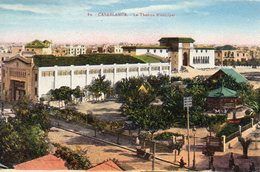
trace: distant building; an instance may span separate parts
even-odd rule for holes
[[[123,49],[123,53],[126,54],[133,56],[146,55],[153,55],[165,58],[169,58],[170,56],[169,48],[165,46],[123,46],[122,49]]]
[[[182,66],[189,66],[200,69],[201,68],[214,68],[215,66],[215,56],[214,49],[211,47],[202,47],[194,48],[194,44],[192,43],[196,42],[191,38],[179,37],[164,37],[159,40],[160,44],[159,46],[123,46],[123,52],[124,54],[128,54],[133,56],[144,55],[149,55],[155,57],[160,57],[165,59],[171,61],[171,65],[172,69],[176,69],[174,70],[180,71]]]
[[[50,41],[46,40],[43,41],[35,40],[34,41],[25,45],[25,51],[28,52],[35,52],[35,54],[39,55],[43,55],[52,54],[52,43]]]
[[[14,54],[18,54],[22,52],[23,50],[24,52],[25,47],[22,45],[15,45],[11,46],[11,53]]]
[[[0,47],[0,53],[8,53],[8,49],[4,47]]]
[[[117,54],[122,54],[123,53],[123,49],[121,45],[115,45],[114,48],[114,53]]]
[[[65,51],[67,56],[76,56],[82,54],[86,54],[86,46],[84,45],[66,45],[65,47]]]
[[[53,48],[52,55],[57,56],[66,56],[66,48],[61,46]]]
[[[247,51],[243,50],[239,50],[235,47],[230,45],[226,45],[224,46],[220,46],[215,48],[215,52],[216,60],[219,65],[223,65],[223,63],[225,60],[230,61],[247,61],[250,57]]]

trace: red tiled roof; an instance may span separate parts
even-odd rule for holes
[[[20,164],[15,165],[14,168],[17,170],[65,170],[69,169],[65,166],[65,162],[61,159],[57,158],[56,156],[49,154],[48,155],[34,159],[30,161],[25,162]]]
[[[125,171],[122,169],[116,164],[111,160],[110,160],[108,161],[107,161],[94,167],[87,170],[88,171]]]

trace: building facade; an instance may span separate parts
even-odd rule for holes
[[[50,41],[46,40],[43,41],[35,40],[34,41],[25,45],[25,49],[24,51],[28,52],[32,52],[38,55],[48,55],[52,54],[52,43]]]
[[[237,48],[230,45],[226,45],[224,46],[216,47],[215,50],[216,61],[219,65],[223,65],[223,62],[226,61],[248,61],[246,60],[250,59],[250,54],[246,51],[242,50],[238,50]]]
[[[36,72],[33,67],[33,63],[32,58],[25,58],[18,54],[18,55],[15,56],[6,60],[2,65],[2,82],[1,95],[3,100],[10,101],[14,101],[26,96],[31,99],[35,99],[36,96],[37,98],[37,91],[38,93],[37,86],[37,81],[38,77]]]
[[[133,56],[148,55],[152,55],[164,58],[170,58],[171,53],[169,52],[169,48],[164,46],[123,46],[123,53],[129,55]]]
[[[83,88],[87,85],[91,84],[92,80],[98,77],[98,75],[105,75],[107,80],[111,81],[112,85],[124,78],[143,76],[155,75],[162,74],[171,75],[170,63],[149,63],[151,64],[145,63],[147,64],[125,64],[103,65],[96,65],[74,66],[64,66],[42,67],[38,67],[38,85],[40,86],[38,90],[38,95],[41,97],[45,95],[52,89],[59,88],[62,86],[67,86],[73,89],[79,86]]]
[[[66,45],[65,48],[65,52],[67,53],[64,53],[68,56],[76,56],[82,54],[86,54],[86,46],[84,45]]]
[[[184,66],[189,66],[200,69],[201,68],[214,68],[215,66],[215,55],[214,51],[216,51],[211,47],[196,48],[193,43],[195,42],[192,38],[176,37],[166,37],[159,40],[160,44],[159,46],[123,46],[123,53],[126,54],[133,56],[144,55],[156,56],[165,59],[165,61],[171,61],[171,67],[173,70],[180,71],[183,65]]]
[[[191,66],[195,68],[201,68],[199,69],[206,68],[213,68],[215,65],[215,59],[213,58],[215,54],[214,48],[195,48],[190,50],[190,60],[189,58],[190,66]]]
[[[123,49],[121,45],[115,45],[114,48],[114,53],[117,54],[123,54]]]
[[[79,86],[83,88],[87,85],[91,84],[92,81],[100,75],[105,75],[107,80],[110,80],[113,85],[118,81],[124,78],[143,76],[163,74],[170,75],[171,73],[171,67],[169,63],[160,63],[128,64],[98,65],[84,65],[76,66],[72,65],[66,66],[56,66],[44,67],[38,66],[33,62],[35,62],[34,58],[26,58],[18,55],[5,61],[2,65],[2,99],[6,101],[15,101],[25,96],[33,100],[39,100],[40,97],[45,97],[48,92],[52,89],[60,88],[62,86],[67,86],[73,89]]]

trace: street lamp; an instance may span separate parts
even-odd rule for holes
[[[195,158],[195,148],[196,144],[195,139],[196,141],[195,133],[196,135],[196,130],[195,125],[192,130],[194,138],[194,145],[193,152],[194,150],[193,157],[193,169],[195,169],[196,168],[195,163],[196,163]]]

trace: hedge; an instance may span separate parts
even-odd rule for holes
[[[56,57],[52,55],[35,55],[33,58],[36,65],[36,66],[41,67],[45,67],[57,65],[58,66],[65,66],[74,65],[76,66],[89,64],[90,65],[110,64],[123,64],[130,63],[128,64],[139,63],[144,63],[144,61],[138,59],[128,55],[118,54],[85,54],[83,55],[68,57],[61,56],[63,57]]]

